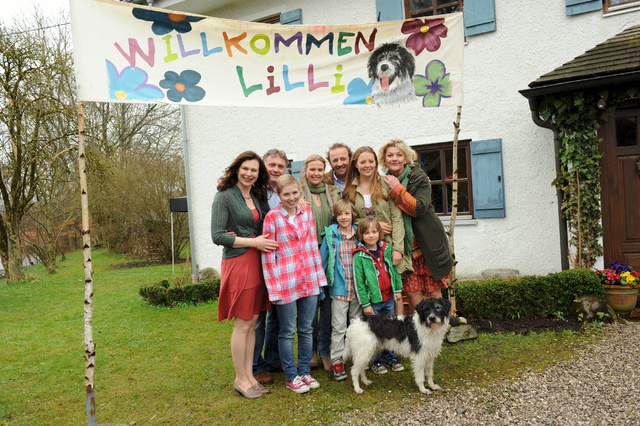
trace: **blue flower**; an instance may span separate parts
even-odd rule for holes
[[[146,84],[148,80],[148,75],[143,69],[128,66],[119,73],[113,63],[107,60],[107,66],[109,81],[110,98],[116,100],[125,100],[129,101],[134,100],[157,100],[165,98],[162,90],[156,86],[150,84]]]
[[[414,78],[414,87],[416,95],[424,97],[422,102],[424,107],[440,107],[441,97],[451,97],[452,93],[452,83],[450,79],[450,73],[446,73],[446,68],[444,63],[438,60],[431,60],[425,68],[425,75],[416,75]]]
[[[140,8],[133,8],[132,13],[134,17],[141,20],[154,22],[151,27],[154,34],[159,35],[164,35],[169,33],[173,30],[175,30],[179,33],[186,33],[192,31],[191,22],[197,22],[206,18],[200,17],[189,16],[182,14],[161,12]]]
[[[171,71],[167,71],[164,75],[165,78],[159,83],[162,88],[168,89],[167,94],[167,98],[173,102],[180,102],[183,98],[187,101],[192,102],[196,102],[202,100],[206,94],[205,90],[198,86],[197,86],[202,76],[197,72],[192,70],[185,70],[179,75],[175,72]]]
[[[343,102],[344,105],[367,105],[372,104],[372,91],[373,79],[371,79],[367,85],[364,80],[360,78],[356,78],[350,82],[347,87],[347,91],[349,95]]]

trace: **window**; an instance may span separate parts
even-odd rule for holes
[[[280,22],[280,18],[281,14],[278,13],[278,14],[260,19],[256,20],[255,22],[271,24],[279,24]]]
[[[404,7],[406,18],[412,18],[452,13],[461,11],[463,2],[462,0],[404,0]]]
[[[453,150],[452,143],[440,143],[413,147],[418,154],[418,160],[421,166],[430,179],[432,188],[432,201],[437,215],[451,215],[452,207],[453,167],[452,168]],[[471,215],[473,208],[470,165],[471,161],[469,146],[469,141],[460,141],[458,145],[458,215]]]
[[[605,13],[609,12],[613,12],[630,8],[635,7],[640,7],[640,0],[604,0],[604,11]]]

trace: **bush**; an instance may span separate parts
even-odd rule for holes
[[[573,300],[577,297],[588,295],[602,297],[603,290],[598,277],[593,271],[582,269],[574,269],[542,276],[530,276],[503,278],[475,281],[461,281],[455,285],[456,305],[461,315],[475,318],[496,319],[532,318],[556,314],[560,312],[564,315],[570,315]]]
[[[214,278],[214,279],[202,281],[198,283],[172,287],[166,279],[159,283],[141,287],[139,293],[151,306],[164,306],[173,307],[183,305],[188,305],[202,303],[212,300],[216,300],[218,296],[220,287],[220,278]]]

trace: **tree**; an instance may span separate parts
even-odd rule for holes
[[[44,173],[58,157],[73,150],[69,138],[77,132],[74,124],[75,104],[70,102],[70,91],[73,87],[72,58],[68,43],[69,38],[65,29],[60,27],[57,31],[32,31],[24,24],[19,23],[8,29],[0,28],[0,194],[4,208],[0,217],[0,253],[9,282],[24,279],[24,273],[22,268],[23,254],[20,232],[21,222],[36,200],[37,190]],[[49,23],[37,13],[31,25],[41,29]]]
[[[89,181],[92,218],[94,222],[94,232],[110,250],[126,253],[154,260],[166,261],[171,258],[171,243],[169,199],[186,194],[183,157],[181,152],[178,108],[156,104],[113,104],[95,103],[87,105],[87,117],[88,161],[91,172]],[[188,223],[185,215],[177,215],[174,224],[178,254],[188,241]]]

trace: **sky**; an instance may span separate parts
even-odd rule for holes
[[[12,1],[2,0],[2,14],[0,17],[0,21],[4,24],[9,24],[14,20],[22,16],[28,17],[34,12],[34,5],[38,5],[41,10],[48,16],[53,18],[59,15],[61,10],[64,10],[68,15],[69,7],[69,0],[10,0]]]

